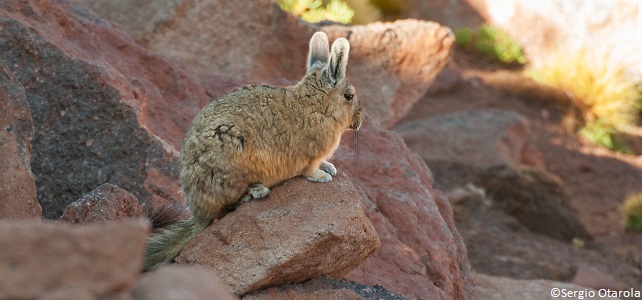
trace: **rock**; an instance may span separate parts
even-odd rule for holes
[[[576,285],[590,288],[598,290],[600,289],[621,290],[626,290],[627,285],[625,283],[617,281],[616,279],[592,267],[585,264],[581,264],[577,266],[577,271],[571,282]]]
[[[4,63],[0,60],[0,117],[0,200],[0,219],[18,219],[41,218],[42,210],[37,198],[35,181],[31,169],[31,145],[33,137],[33,124],[30,107],[25,97],[25,91],[21,84],[17,83],[13,75]]]
[[[524,153],[528,151],[528,143],[530,139],[530,130],[527,120],[515,112],[496,109],[479,110],[458,112],[423,119],[403,122],[394,128],[404,139],[409,148],[417,153],[427,162],[455,162],[459,164],[480,168],[501,164],[514,164],[522,162]]]
[[[570,196],[561,179],[552,174],[538,169],[522,166],[509,166],[503,165],[489,168],[479,174],[476,184],[484,189],[486,193],[495,205],[514,217],[522,224],[533,232],[543,234],[564,241],[570,241],[574,238],[586,239],[590,237],[585,229],[569,206]]]
[[[519,280],[474,273],[474,279],[476,283],[475,291],[477,299],[501,300],[508,299],[548,299],[563,298],[586,299],[601,299],[596,291],[572,284],[547,280]],[[563,296],[554,296],[557,291],[571,293],[575,292],[575,295]],[[594,298],[588,296],[590,292],[596,293]]]
[[[321,300],[330,299],[353,299],[360,300],[364,299],[381,300],[406,300],[404,296],[390,292],[380,285],[374,286],[367,286],[357,283],[345,280],[325,276],[313,279],[304,283],[287,285],[254,292],[246,295],[241,299],[246,300],[277,299],[317,299]]]
[[[363,208],[358,200],[359,196],[345,175],[339,174],[330,183],[322,184],[310,182],[302,178],[291,179],[272,189],[268,198],[244,204],[209,227],[188,244],[176,260],[180,263],[199,264],[212,268],[225,284],[229,285],[235,294],[241,295],[253,290],[286,283],[300,282],[323,275],[339,277],[349,272],[371,255],[379,247],[380,242],[370,220],[363,214]]]
[[[148,224],[138,221],[128,221],[96,225],[74,226],[70,224],[34,221],[10,221],[0,220],[0,284],[0,299],[29,299],[38,297],[63,287],[86,290],[99,297],[127,289],[131,286],[142,268],[143,254],[149,229]]]
[[[398,21],[393,23],[379,23],[362,26],[327,25],[323,26],[308,24],[283,11],[273,1],[173,1],[162,4],[144,4],[135,0],[104,1],[96,0],[80,0],[107,19],[111,19],[123,25],[137,41],[149,49],[186,63],[194,70],[202,74],[223,73],[234,74],[257,82],[272,82],[281,77],[296,81],[304,75],[308,41],[315,30],[326,31],[332,40],[341,36],[349,38],[351,46],[348,77],[356,87],[364,108],[378,121],[388,127],[399,121],[424,94],[432,81],[448,59],[454,38],[450,30],[436,23],[413,20]]]
[[[409,18],[429,20],[441,23],[453,28],[468,27],[474,28],[485,22],[483,16],[479,11],[484,0],[433,0],[429,1],[417,0],[403,0],[406,4],[405,8],[401,15],[402,18]]]
[[[97,298],[93,293],[85,289],[76,287],[61,287],[51,292],[48,292],[41,297],[38,298],[38,300],[67,300],[71,299],[78,300],[96,300]]]
[[[0,60],[5,62],[14,74],[16,81],[24,86],[26,98],[31,106],[35,131],[31,165],[38,189],[38,198],[46,218],[58,218],[68,204],[103,183],[115,184],[131,192],[144,204],[163,203],[182,199],[177,181],[176,157],[185,131],[199,108],[207,104],[216,93],[202,86],[201,80],[178,65],[149,52],[126,37],[120,28],[93,15],[90,11],[71,1],[53,2],[9,0],[0,2]]]
[[[104,184],[67,206],[61,220],[73,223],[90,223],[98,221],[110,221],[121,220],[129,218],[142,218],[146,216],[144,209],[133,195],[119,187],[111,184]]]
[[[159,268],[151,272],[146,273],[137,281],[132,290],[133,297],[137,300],[172,300],[176,299],[205,300],[209,299],[226,300],[239,299],[230,292],[228,287],[221,283],[220,279],[210,270],[198,266],[176,265],[168,265]]]
[[[402,294],[410,299],[458,299],[472,297],[472,283],[465,245],[454,224],[451,208],[448,201],[442,193],[432,188],[433,179],[430,171],[420,157],[408,149],[399,135],[394,132],[382,129],[367,115],[364,124],[358,132],[344,134],[342,144],[332,160],[339,169],[346,172],[359,192],[367,215],[375,226],[382,243],[381,248],[355,270],[344,278],[367,285],[380,284],[393,292]]]

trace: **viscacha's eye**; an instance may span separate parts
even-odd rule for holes
[[[354,95],[352,94],[344,94],[344,96],[346,100],[347,101],[351,101],[353,99]]]

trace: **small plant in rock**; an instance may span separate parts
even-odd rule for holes
[[[580,135],[590,143],[614,151],[626,154],[633,154],[633,152],[626,142],[622,138],[617,130],[612,126],[607,125],[598,121],[589,123],[583,128],[580,131]]]
[[[620,207],[620,211],[624,219],[625,225],[626,228],[631,230],[642,231],[642,193],[636,193],[628,196],[624,201]]]
[[[351,23],[354,12],[343,0],[332,0],[324,4],[324,1],[320,0],[278,0],[276,1],[283,10],[289,12],[298,17],[310,23],[316,23],[324,20],[328,20],[346,24]]]
[[[630,147],[620,138],[620,132],[635,125],[642,101],[640,91],[635,83],[627,77],[624,70],[609,63],[607,58],[598,56],[585,51],[573,52],[561,51],[551,55],[542,63],[527,71],[526,75],[541,83],[563,91],[569,96],[575,106],[581,111],[586,125],[580,132],[581,136],[591,143],[624,153],[631,153]]]
[[[526,59],[519,44],[508,35],[507,33],[496,27],[487,25],[483,25],[478,31],[473,31],[468,28],[461,28],[456,30],[455,35],[457,45],[465,49],[471,48],[495,61],[511,64],[513,63],[522,64],[526,64]]]

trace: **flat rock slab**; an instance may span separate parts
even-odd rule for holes
[[[187,245],[176,261],[181,263],[200,264],[212,268],[221,279],[232,288],[233,292],[240,295],[256,289],[287,283],[300,282],[323,275],[343,276],[360,264],[381,245],[374,227],[363,211],[358,194],[348,178],[340,173],[329,183],[314,183],[301,178],[294,178],[272,189],[272,193],[268,198],[249,202],[244,204],[208,228]]]
[[[521,162],[530,140],[530,130],[527,120],[522,116],[514,112],[495,109],[485,109],[487,110],[465,111],[432,117],[421,120],[409,121],[397,125],[395,129],[404,139],[409,148],[417,153],[426,161],[448,161],[474,167],[482,168],[500,164],[512,164]]]
[[[0,220],[0,284],[0,299],[31,299],[64,287],[86,290],[98,296],[110,294],[127,289],[133,284],[141,269],[144,250],[150,225],[144,222],[134,221],[117,222],[92,225],[76,226],[64,223],[32,221],[10,221]]]

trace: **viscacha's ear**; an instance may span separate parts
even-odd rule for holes
[[[348,59],[350,47],[348,40],[344,38],[339,38],[333,43],[330,55],[330,60],[327,67],[327,74],[329,78],[332,85],[336,87],[345,79],[346,70]]]
[[[318,63],[325,64],[328,62],[329,56],[329,44],[327,35],[323,32],[318,31],[312,37],[310,41],[309,51],[307,61],[307,69],[306,73],[310,71],[314,65]]]

